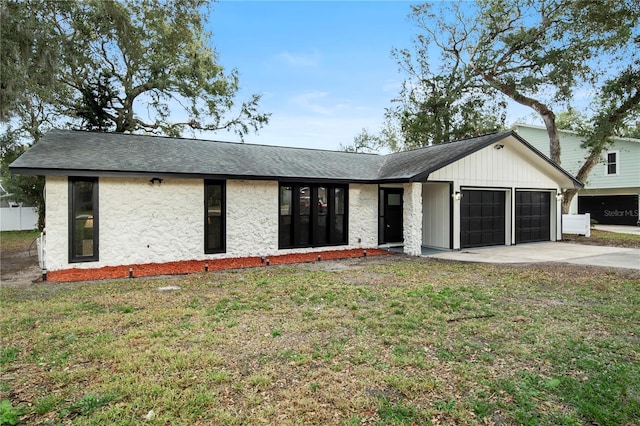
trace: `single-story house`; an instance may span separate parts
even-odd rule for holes
[[[560,202],[563,188],[582,188],[582,184],[511,130],[404,152],[380,155],[139,135],[52,130],[10,166],[12,173],[46,175],[46,268],[50,273],[72,269],[91,269],[132,265],[255,257],[260,258],[289,254],[402,246],[406,254],[421,255],[423,247],[453,249],[562,239]]]

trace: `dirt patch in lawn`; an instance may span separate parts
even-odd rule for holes
[[[41,273],[38,263],[37,250],[35,240],[29,234],[24,238],[17,239],[9,237],[3,237],[0,253],[0,278],[2,285],[21,284],[31,284],[33,280],[38,279]]]

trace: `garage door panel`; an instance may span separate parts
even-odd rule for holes
[[[551,193],[544,191],[516,191],[516,243],[546,241],[550,241],[551,219]]]
[[[578,198],[578,214],[590,213],[591,219],[596,221],[600,224],[625,225],[635,226],[640,219],[639,214],[639,196],[636,194],[632,195],[614,195],[594,196],[580,195]]]
[[[461,247],[466,248],[471,247],[495,245],[501,245],[505,244],[505,195],[504,191],[477,190],[462,190],[463,195],[460,208],[461,214]]]

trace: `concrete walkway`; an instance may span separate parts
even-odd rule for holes
[[[640,270],[640,249],[595,246],[558,242],[542,242],[538,243],[530,243],[511,246],[501,246],[474,248],[455,251],[446,251],[424,254],[425,257],[463,261],[493,263],[527,263],[550,262],[562,262],[575,264],[632,269]]]

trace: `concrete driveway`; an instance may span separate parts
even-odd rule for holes
[[[595,229],[605,231],[619,233],[623,233],[636,235],[640,235],[640,226],[616,225],[598,225],[600,224],[594,226]]]
[[[562,262],[575,264],[634,269],[640,270],[640,249],[595,246],[558,242],[542,242],[538,243],[530,243],[511,246],[499,246],[465,249],[457,251],[445,251],[423,255],[427,257],[461,261],[495,263],[528,263],[551,262]]]

